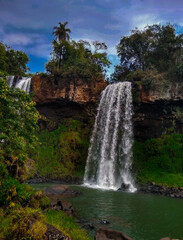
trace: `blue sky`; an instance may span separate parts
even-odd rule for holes
[[[57,25],[59,21],[63,22],[68,21],[72,31],[71,38],[75,40],[83,39],[91,41],[97,40],[101,41],[105,41],[108,46],[108,56],[113,65],[117,64],[119,60],[116,55],[116,51],[115,47],[122,36],[129,35],[130,31],[136,27],[142,29],[144,26],[159,23],[164,24],[169,22],[176,25],[177,33],[183,32],[183,0],[95,0],[0,0],[0,40],[16,49],[24,51],[29,55],[30,61],[29,65],[31,72],[44,71],[44,64],[50,57],[52,34],[53,26]],[[109,73],[113,72],[113,67],[110,68]]]

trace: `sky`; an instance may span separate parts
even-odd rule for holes
[[[145,26],[157,23],[164,24],[168,23],[175,24],[177,33],[183,32],[183,0],[0,0],[0,40],[17,50],[25,51],[28,55],[30,59],[29,65],[31,72],[44,71],[44,65],[50,58],[52,35],[53,27],[60,22],[68,21],[68,26],[71,30],[71,38],[74,40],[103,41],[108,45],[108,57],[112,64],[111,68],[108,70],[109,74],[113,72],[114,65],[118,64],[119,60],[116,51],[116,46],[122,37],[130,34],[130,30],[136,28],[143,29]]]

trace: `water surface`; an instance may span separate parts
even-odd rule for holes
[[[82,192],[80,196],[70,199],[71,202],[78,211],[81,218],[85,219],[92,223],[97,224],[102,219],[108,220],[111,224],[106,226],[115,230],[122,231],[135,240],[159,240],[160,238],[168,236],[174,238],[183,239],[183,200],[170,198],[162,196],[138,193],[129,193],[114,191],[107,191],[94,189],[78,186],[71,187]]]
[[[122,231],[132,238],[134,240],[157,240],[168,236],[175,239],[183,240],[183,200],[170,198],[162,196],[156,195],[137,193],[127,193],[118,191],[100,190],[79,186],[72,186],[70,187],[81,192],[81,195],[69,199],[75,209],[77,209],[80,218],[89,222],[98,227],[101,227],[100,220],[107,220],[111,223],[105,227],[117,230]],[[36,189],[40,189],[44,190],[49,187],[56,184],[35,184],[31,185]],[[94,231],[90,233],[94,236]]]

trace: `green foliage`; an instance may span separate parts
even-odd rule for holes
[[[57,39],[54,39],[52,43],[53,49],[52,54],[52,58],[46,65],[46,69],[49,74],[50,72],[50,77],[54,79],[56,84],[63,83],[68,84],[73,81],[74,85],[80,79],[84,80],[89,83],[94,84],[97,78],[102,77],[106,70],[106,67],[109,67],[110,63],[107,58],[107,52],[101,52],[101,50],[106,50],[107,46],[103,43],[97,41],[93,42],[94,48],[95,46],[95,50],[92,54],[90,43],[86,41],[79,40],[78,42],[74,41],[69,41],[70,37],[69,34],[71,29],[66,28],[67,22],[63,23],[65,24],[59,23],[59,26],[54,27],[54,31],[53,33]]]
[[[38,209],[38,208],[45,209],[49,207],[50,206],[50,202],[49,198],[45,196],[45,194],[41,191],[37,191],[35,192],[32,194],[31,194],[29,202],[28,206],[29,204],[29,208],[30,207]]]
[[[183,57],[182,59],[183,34],[177,35],[174,26],[170,24],[165,25],[161,25],[153,24],[155,25],[145,27],[144,30],[140,30],[136,29],[131,31],[131,35],[129,36],[122,37],[119,44],[117,45],[117,49],[118,55],[120,59],[120,65],[116,66],[115,72],[112,76],[112,81],[118,81],[125,80],[129,75],[135,71],[140,70],[145,72],[148,70],[152,70],[158,73],[167,73],[166,78],[168,80],[182,80],[183,74],[182,76]],[[147,78],[145,82],[147,88],[149,88],[152,83],[152,78]]]
[[[64,212],[60,211],[59,212],[52,210],[48,210],[46,213],[47,222],[55,227],[59,230],[63,232],[66,236],[70,237],[74,240],[90,240],[90,239],[87,235],[86,231],[82,230],[75,222],[73,218],[66,216],[66,214]]]
[[[136,142],[134,145],[134,168],[136,172],[137,176],[137,180],[141,182],[148,182],[148,181],[165,184],[183,186],[183,157],[182,159],[183,153],[183,135],[174,133],[170,135],[165,135],[158,139],[154,139],[148,140],[144,143],[140,143]]]
[[[9,172],[10,176],[19,178],[23,180],[24,166],[28,158],[28,152],[33,149],[37,140],[35,133],[37,129],[37,122],[39,118],[39,115],[35,107],[34,108],[35,104],[32,100],[31,96],[18,89],[9,88],[4,79],[0,79],[0,165],[5,164],[5,165]]]
[[[24,52],[20,51],[16,51],[7,46],[0,42],[0,76],[3,77],[7,75],[7,73],[10,75],[17,75],[24,76],[25,73],[28,69],[26,65],[28,63],[29,59],[27,55]]]
[[[3,206],[15,206],[15,204],[20,204],[23,206],[25,206],[28,202],[32,191],[28,191],[27,186],[23,184],[20,184],[16,179],[9,177],[11,176],[7,176],[1,180],[0,183],[0,207]]]
[[[79,121],[75,120],[68,120],[59,125],[57,129],[53,131],[45,130],[38,134],[39,142],[41,143],[36,149],[32,157],[35,159],[37,165],[38,173],[42,176],[53,178],[57,178],[62,177],[68,175],[74,176],[81,172],[85,171],[84,170],[85,161],[87,156],[87,151],[89,143],[88,138],[89,140],[89,129],[83,129],[82,125]]]
[[[47,228],[45,222],[45,218],[44,216],[39,209],[34,209],[26,207],[27,208],[17,207],[12,210],[10,214],[6,215],[2,213],[0,215],[0,219],[2,215],[2,218],[0,222],[0,231],[1,237],[6,237],[7,240],[19,240],[23,239],[36,240],[45,240],[46,238],[45,233]]]

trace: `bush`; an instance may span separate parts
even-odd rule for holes
[[[39,209],[36,210],[28,207],[24,208],[19,207],[17,208],[16,208],[5,218],[3,220],[0,224],[0,229],[1,235],[3,235],[8,240],[19,240],[23,239],[40,240],[45,240],[46,238],[45,234],[47,229],[44,216]],[[6,228],[3,227],[6,226]]]
[[[45,195],[42,191],[38,191],[34,193],[33,193],[30,198],[29,205],[29,206],[37,209],[38,208],[45,209],[49,207],[50,206],[50,202],[49,198],[45,196]]]
[[[21,184],[15,179],[8,176],[5,176],[7,177],[1,179],[0,182],[0,206],[8,206],[12,204],[12,203],[15,204],[17,203],[23,205],[21,206],[25,206],[28,202],[31,194],[32,194],[32,190],[28,189],[27,185],[23,184]]]

